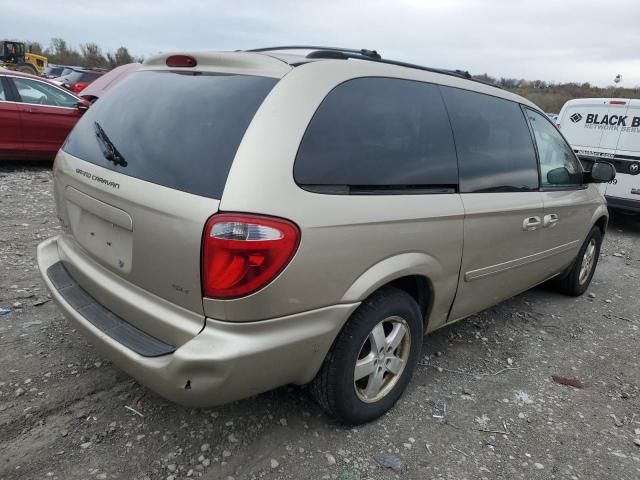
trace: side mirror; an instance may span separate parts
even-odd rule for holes
[[[547,180],[549,184],[554,185],[566,185],[571,183],[571,179],[569,171],[566,167],[559,167],[549,171],[547,174]]]
[[[615,168],[611,163],[603,161],[594,161],[591,171],[590,179],[592,183],[604,183],[612,181],[616,177],[616,172]]]
[[[83,113],[89,109],[90,104],[85,102],[86,101],[79,101],[78,103],[77,101],[76,107],[79,112]]]

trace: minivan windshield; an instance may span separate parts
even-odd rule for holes
[[[140,179],[197,195],[220,199],[234,157],[244,134],[256,111],[278,79],[257,76],[164,71],[140,71],[130,75],[92,106],[79,121],[63,146],[63,150],[69,154],[105,168]]]

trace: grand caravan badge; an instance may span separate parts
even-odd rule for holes
[[[76,168],[75,172],[80,175],[86,177],[86,178],[112,188],[118,189],[120,188],[120,184],[83,170],[79,168]]]

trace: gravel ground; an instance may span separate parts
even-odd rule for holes
[[[14,309],[0,317],[0,479],[180,479],[190,477],[209,479],[480,479],[511,478],[570,479],[640,479],[640,299],[640,217],[614,216],[604,243],[602,258],[588,295],[575,299],[562,296],[544,285],[431,335],[423,341],[423,360],[401,402],[381,420],[356,428],[341,427],[323,415],[301,388],[288,387],[214,409],[196,410],[177,406],[152,393],[109,363],[64,319],[47,296],[36,269],[35,245],[59,231],[52,200],[50,166],[0,166],[0,306]],[[553,375],[579,380],[583,389],[555,383]]]

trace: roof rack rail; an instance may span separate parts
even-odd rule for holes
[[[334,47],[312,46],[311,45],[301,46],[294,45],[292,46],[280,46],[268,47],[246,50],[248,52],[264,52],[284,50],[312,50],[306,57],[310,58],[353,59],[370,61],[410,68],[462,78],[500,88],[499,86],[474,78],[468,71],[458,70],[449,70],[430,67],[399,61],[383,58],[376,50],[362,49],[355,49]]]
[[[360,49],[354,49],[334,47],[310,46],[278,46],[274,47],[268,47],[246,50],[249,52],[262,52],[282,50],[316,50],[330,52],[341,52],[361,55],[370,59],[382,60],[382,58],[376,50]]]

